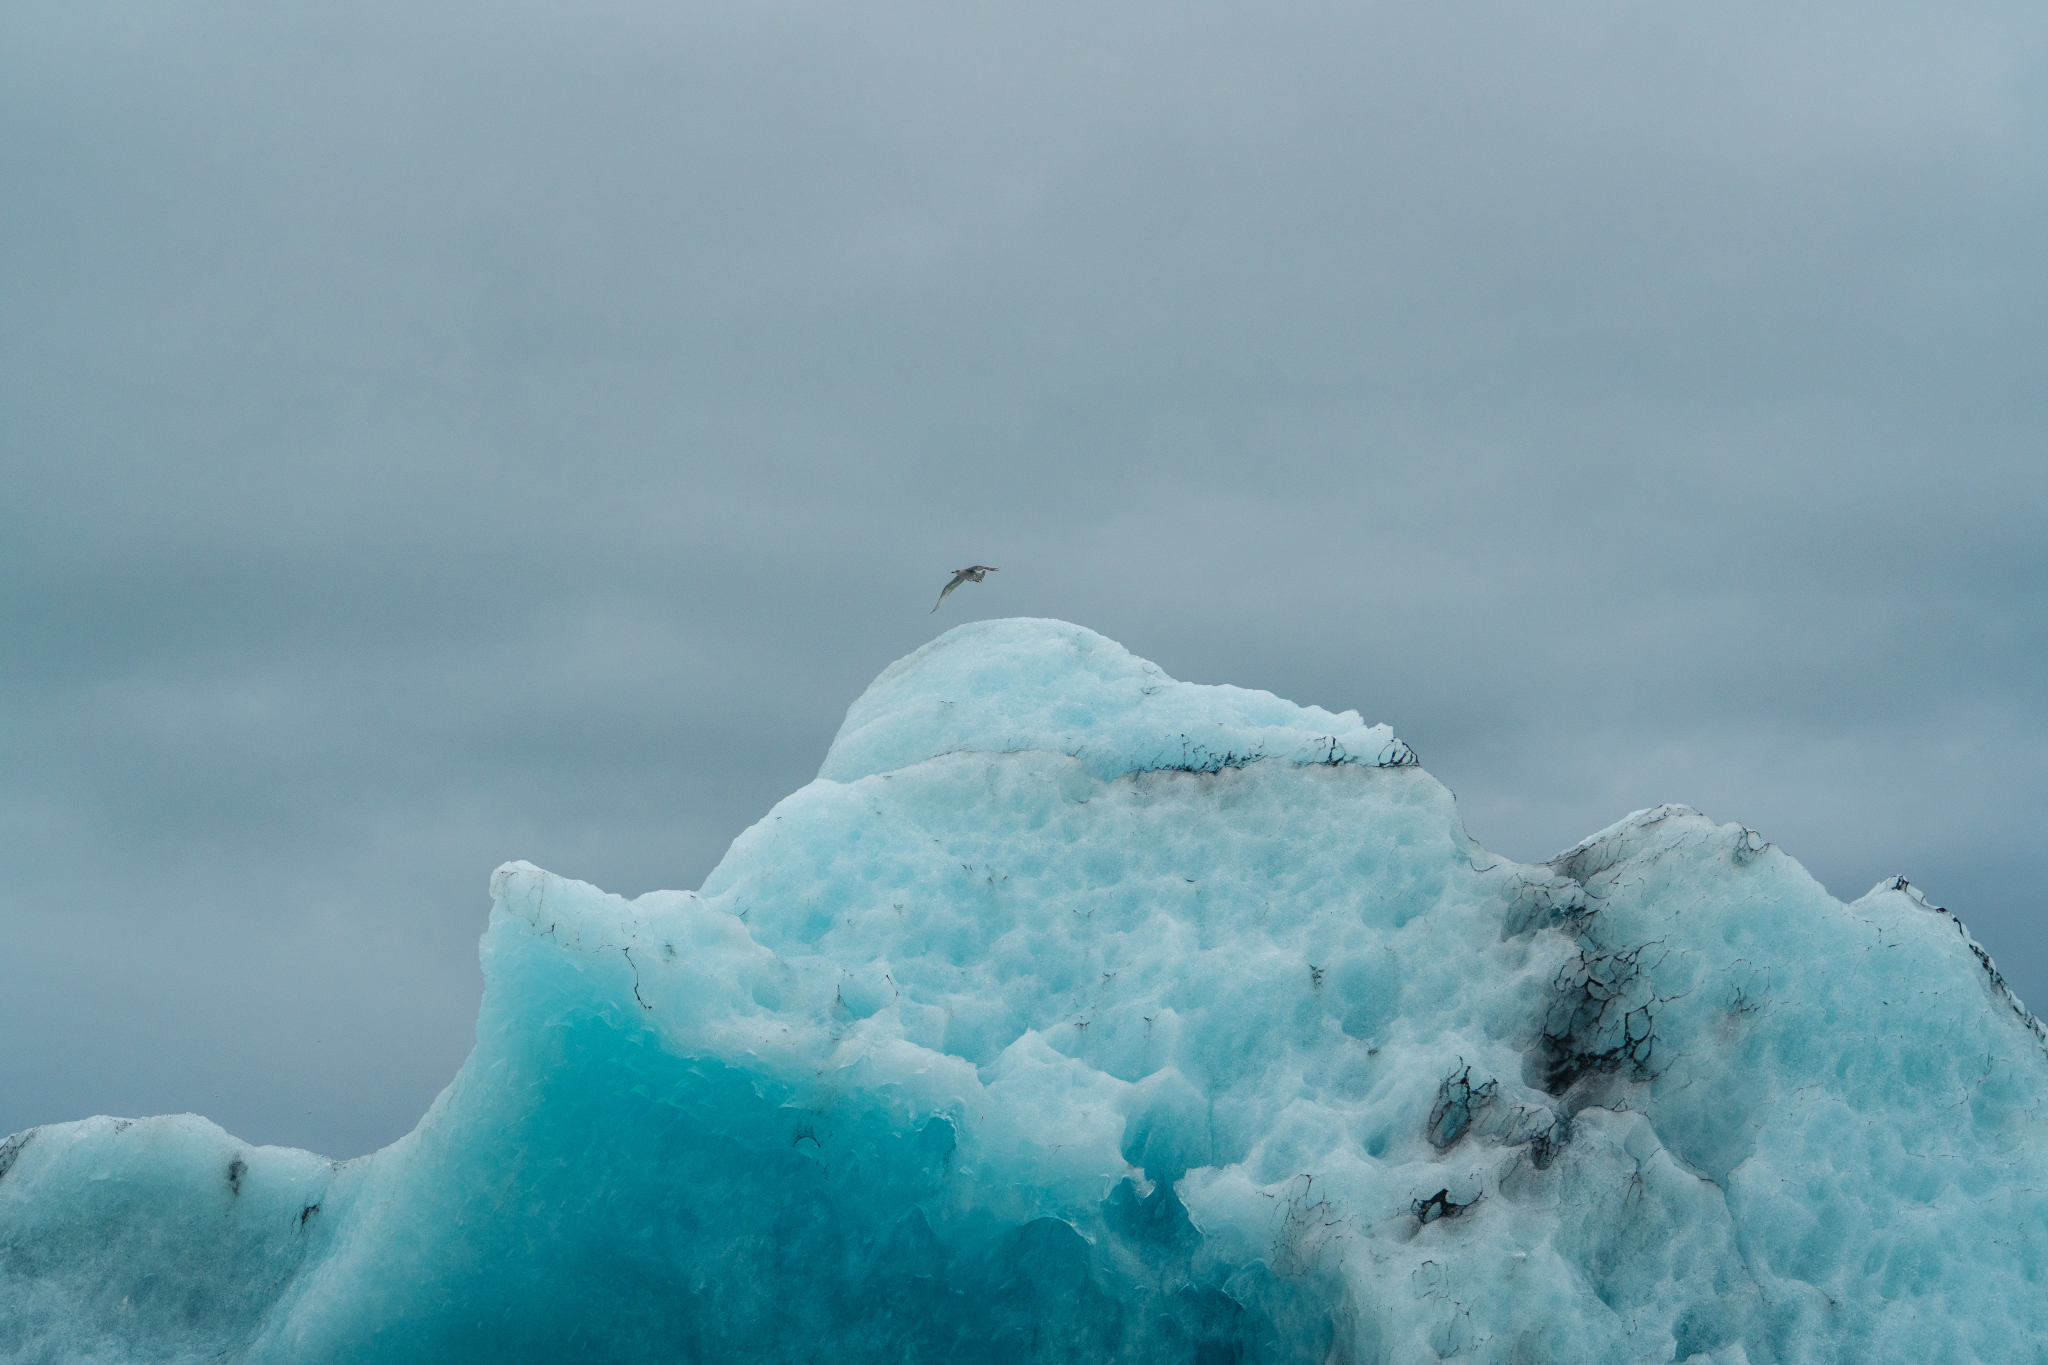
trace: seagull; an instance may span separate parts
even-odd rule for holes
[[[978,583],[984,580],[986,573],[999,571],[995,566],[974,565],[967,568],[955,571],[954,576],[942,591],[932,611],[934,613],[952,592],[964,582],[971,581]]]

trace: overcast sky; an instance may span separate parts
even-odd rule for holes
[[[1763,831],[1845,899],[1902,872],[1961,915],[2029,1000],[2048,1003],[2048,687],[2048,12],[2038,4],[528,4],[14,3],[0,11],[0,991],[0,1131],[98,1113],[203,1112],[244,1138],[355,1156],[407,1131],[469,1050],[490,869],[515,857],[625,893],[698,885],[735,835],[813,775],[845,709],[878,670],[949,625],[980,616],[1051,615],[1097,628],[1181,678],[1254,687],[1390,723],[1459,796],[1470,831],[1493,850],[1537,861],[1639,807],[1676,800]],[[927,613],[950,568],[978,560],[1003,570]]]

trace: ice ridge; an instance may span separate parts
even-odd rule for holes
[[[854,705],[817,778],[742,835],[701,890],[620,898],[517,862],[494,873],[476,1051],[410,1136],[352,1163],[244,1144],[194,1116],[56,1124],[0,1142],[0,1361],[649,1361],[1057,1362],[2040,1361],[2048,1338],[2048,1055],[2039,1026],[1956,919],[1895,877],[1845,906],[1757,833],[1673,805],[1636,813],[1540,866],[1499,859],[1467,837],[1450,796],[1385,727],[1247,691],[1181,684],[1097,634],[1056,621],[964,625],[890,668]]]
[[[885,670],[852,706],[820,770],[820,777],[845,783],[952,753],[1006,753],[1034,750],[1075,756],[1100,781],[1146,771],[1216,772],[1272,757],[1300,764],[1407,766],[1417,760],[1387,725],[1366,726],[1355,710],[1337,714],[1284,701],[1269,692],[1177,682],[1158,667],[1089,629],[1054,620],[1008,619],[970,624],[954,629]]]

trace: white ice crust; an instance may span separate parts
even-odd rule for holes
[[[2040,1029],[1954,918],[1896,879],[1845,906],[1756,833],[1674,805],[1637,813],[1539,867],[1496,858],[1467,837],[1450,796],[1385,728],[1246,690],[1179,684],[1099,635],[1056,621],[961,626],[888,670],[852,708],[818,778],[741,836],[702,890],[620,898],[517,862],[496,871],[476,1052],[411,1136],[350,1164],[244,1144],[194,1117],[53,1125],[0,1146],[0,1360],[738,1360],[1385,1361],[2038,1361],[2048,1336],[2048,1061]]]
[[[1054,620],[1010,619],[975,623],[954,629],[885,670],[849,711],[819,774],[844,783],[955,753],[1045,752],[1074,756],[1098,780],[1162,769],[1216,771],[1271,757],[1297,763],[1354,763],[1393,767],[1414,758],[1386,725],[1366,726],[1354,710],[1339,714],[1297,705],[1263,691],[1183,683],[1089,629]]]

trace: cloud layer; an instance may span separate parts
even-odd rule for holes
[[[1844,897],[1901,871],[1963,916],[2030,1000],[2048,998],[2048,942],[2035,889],[2048,765],[2048,459],[2048,263],[2048,20],[2031,7],[1293,7],[1239,15],[1174,8],[618,4],[583,6],[16,5],[0,29],[0,540],[0,849],[9,861],[0,980],[17,1032],[0,1065],[0,1131],[97,1112],[203,1111],[247,1138],[355,1155],[406,1130],[467,1051],[488,871],[515,856],[625,892],[699,883],[733,836],[814,773],[845,708],[878,670],[947,625],[979,615],[1052,615],[1095,627],[1185,679],[1232,682],[1389,722],[1460,795],[1473,834],[1508,855],[1538,859],[1640,806],[1678,800],[1762,830]],[[1004,569],[927,613],[949,569],[978,560]]]

